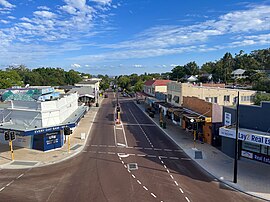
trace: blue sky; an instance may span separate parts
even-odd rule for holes
[[[187,1],[179,0],[52,0],[0,0],[0,67],[4,68],[10,65],[23,64],[30,68],[43,67],[61,67],[67,70],[72,69],[92,74],[105,74],[112,75],[151,72],[164,72],[169,71],[176,65],[183,65],[194,60],[199,66],[208,61],[218,60],[227,52],[234,54],[242,50],[248,53],[253,50],[270,47],[270,1],[252,1],[248,0],[242,1],[229,0],[223,1],[210,0],[206,1],[196,0]]]

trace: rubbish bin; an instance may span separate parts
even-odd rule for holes
[[[96,107],[99,107],[99,103],[96,103]]]
[[[163,122],[163,128],[166,129],[166,122]]]

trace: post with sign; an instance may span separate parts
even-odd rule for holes
[[[68,154],[70,151],[70,136],[71,132],[70,127],[67,127],[67,125],[64,129],[64,135],[67,136],[68,136]]]
[[[15,158],[14,159],[14,155],[13,144],[12,145],[13,140],[17,139],[16,138],[15,133],[14,131],[6,131],[4,132],[5,138],[5,140],[10,142],[9,143],[11,154],[11,158],[13,162]]]
[[[236,114],[236,132],[235,145],[234,164],[234,171],[233,182],[236,183],[237,183],[237,173],[238,161],[237,163],[238,157],[238,139],[239,123],[239,90],[238,93],[237,99]]]
[[[193,126],[193,136],[194,144],[194,148],[196,148],[196,131],[194,127]],[[195,122],[194,118],[193,120],[192,118],[190,121],[193,125],[194,126]]]

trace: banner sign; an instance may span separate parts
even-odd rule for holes
[[[270,146],[270,136],[266,136],[255,134],[245,131],[244,131],[240,129],[238,135],[238,139],[240,140],[249,142],[263,145],[268,146]],[[231,129],[223,127],[219,128],[219,135],[221,136],[235,139],[236,137],[236,133],[235,129]]]
[[[224,118],[224,125],[227,126],[232,125],[231,122],[231,114],[226,112],[225,111]]]

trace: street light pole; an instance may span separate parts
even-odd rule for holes
[[[236,134],[235,143],[234,158],[234,171],[233,182],[236,183],[237,183],[237,173],[238,161],[237,163],[238,157],[238,139],[239,123],[239,90],[238,92],[237,101],[236,116]]]

